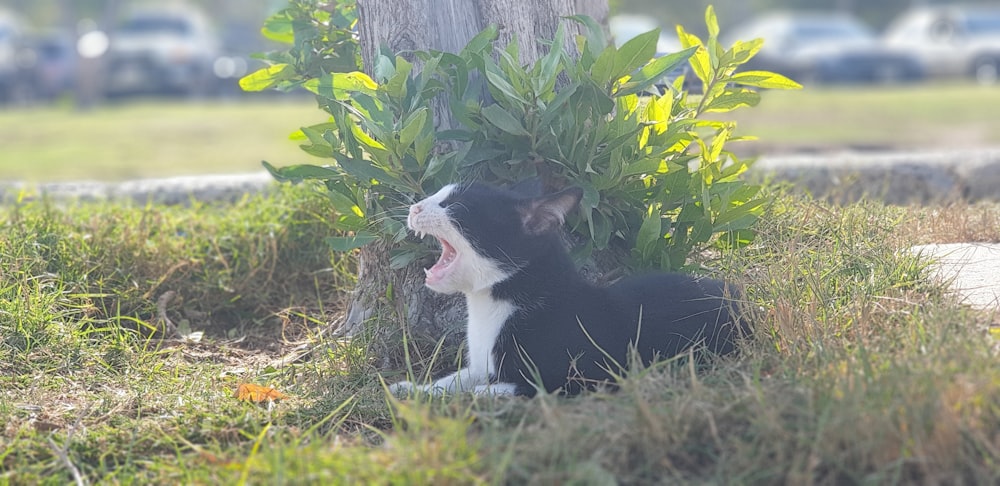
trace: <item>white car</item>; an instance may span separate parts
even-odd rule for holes
[[[914,55],[920,60],[925,74],[931,77],[946,78],[970,77],[982,84],[993,84],[997,82],[1000,69],[1000,7],[990,6],[953,6],[917,7],[904,13],[890,25],[884,36],[885,43],[891,48]]]

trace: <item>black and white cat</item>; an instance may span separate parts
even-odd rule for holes
[[[724,282],[679,274],[662,273],[626,278],[607,288],[594,287],[578,274],[559,231],[566,214],[579,204],[583,190],[572,188],[538,198],[475,182],[468,185],[450,185],[410,207],[407,224],[420,237],[431,235],[439,241],[443,252],[436,263],[426,270],[426,286],[439,293],[465,293],[468,313],[466,367],[432,383],[420,386],[404,380],[389,387],[394,394],[405,394],[416,388],[435,393],[471,391],[477,394],[534,395],[539,389],[573,394],[602,383],[609,383],[624,373],[632,351],[645,364],[675,356],[694,347],[722,355],[734,351],[736,338],[748,331],[735,314]]]

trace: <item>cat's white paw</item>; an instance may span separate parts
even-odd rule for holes
[[[496,383],[494,384],[482,385],[474,387],[473,392],[476,395],[499,396],[512,396],[516,394],[517,387],[515,384],[507,383]]]
[[[420,388],[411,382],[407,381],[402,381],[389,385],[388,389],[391,394],[397,397],[406,397],[412,395],[417,388]]]
[[[449,391],[445,388],[436,384],[423,385],[417,384],[407,381],[402,381],[393,384],[388,387],[390,393],[399,398],[406,398],[411,397],[418,393],[424,393],[436,396],[446,395]]]

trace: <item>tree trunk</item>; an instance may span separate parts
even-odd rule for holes
[[[605,24],[609,12],[606,0],[358,0],[359,32],[362,57],[366,70],[371,74],[373,62],[381,46],[387,46],[390,51],[402,55],[415,64],[415,72],[421,65],[407,52],[428,49],[457,53],[480,31],[492,23],[499,27],[498,46],[503,47],[516,37],[522,64],[532,64],[548,51],[539,41],[552,39],[562,17],[577,14],[588,15]],[[461,296],[447,296],[431,292],[423,284],[423,270],[434,262],[418,261],[401,270],[393,271],[389,265],[390,243],[380,241],[362,248],[359,259],[358,284],[350,303],[346,326],[349,332],[374,329],[380,333],[375,340],[375,353],[382,355],[382,366],[397,366],[401,361],[400,333],[406,329],[411,340],[420,343],[435,342],[445,336],[445,345],[456,345],[464,335],[466,315],[464,300]],[[435,125],[439,130],[453,126],[445,106],[435,108]],[[571,34],[566,44],[575,52],[575,43]],[[577,33],[575,24],[567,24],[568,33]],[[385,326],[364,326],[370,320]],[[393,329],[390,323],[399,323]]]

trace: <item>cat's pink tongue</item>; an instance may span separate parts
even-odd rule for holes
[[[429,284],[435,283],[441,280],[447,272],[448,269],[455,260],[457,253],[453,247],[445,240],[438,238],[442,248],[442,252],[437,262],[430,268],[425,270],[425,282]]]

